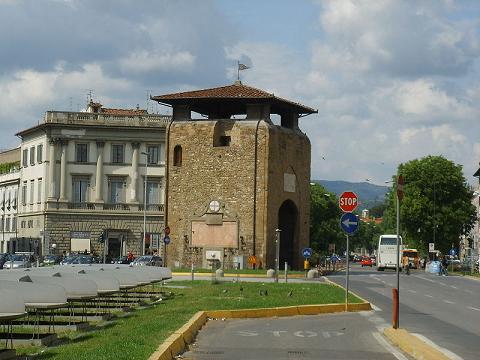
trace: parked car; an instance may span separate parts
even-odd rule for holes
[[[362,267],[367,266],[368,266],[372,267],[373,265],[372,259],[370,257],[364,256],[361,261],[361,265]]]
[[[94,257],[90,255],[78,255],[69,263],[72,264],[91,264],[95,263]]]
[[[59,255],[45,255],[43,260],[43,264],[46,265],[53,265],[60,264],[61,260],[62,262],[63,257]]]
[[[131,266],[163,266],[163,261],[161,257],[152,255],[146,255],[136,258],[131,264]]]
[[[9,256],[8,260],[4,263],[3,268],[6,269],[29,268],[32,267],[32,260],[30,255],[18,254],[14,254]]]
[[[65,265],[72,264],[74,260],[79,256],[77,255],[70,255],[62,259],[59,265]]]
[[[0,256],[0,269],[2,269],[5,262],[8,261],[9,257],[9,254],[7,253],[1,253]]]
[[[134,260],[129,260],[127,256],[120,256],[112,261],[112,263],[117,264],[129,264]]]

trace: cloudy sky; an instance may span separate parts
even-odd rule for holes
[[[36,124],[47,110],[79,110],[85,107],[88,92],[92,90],[94,99],[109,107],[148,107],[153,112],[169,110],[147,102],[147,95],[227,85],[235,81],[237,59],[252,68],[242,72],[242,82],[318,109],[319,113],[302,119],[301,126],[312,142],[312,179],[366,181],[382,184],[394,174],[399,163],[430,154],[442,155],[464,166],[465,175],[470,183],[480,160],[480,1],[469,0],[363,0],[241,0],[0,0],[0,137],[2,149],[17,146],[16,132]]]

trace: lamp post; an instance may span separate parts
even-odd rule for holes
[[[145,168],[144,189],[144,198],[143,219],[143,236],[142,255],[146,254],[145,253],[146,235],[146,218],[147,198],[147,183],[148,163],[149,153],[145,152],[141,152],[141,154],[146,156],[145,161]]]
[[[277,228],[275,231],[276,233],[275,244],[276,242],[276,247],[275,266],[275,282],[278,283],[279,262],[280,258],[279,260],[280,239],[280,234],[282,230]]]

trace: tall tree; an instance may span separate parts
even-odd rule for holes
[[[317,183],[311,185],[310,194],[311,198],[310,221],[310,244],[314,251],[326,254],[328,253],[328,244],[335,244],[336,251],[339,252],[345,247],[345,242],[344,237],[341,233],[339,222],[341,214],[338,204],[338,200],[335,194],[327,191],[322,185]]]
[[[460,235],[467,235],[475,222],[476,214],[475,209],[471,202],[472,198],[472,193],[463,175],[461,166],[455,164],[442,156],[428,156],[423,158],[413,160],[399,166],[397,175],[402,174],[404,178],[404,197],[400,207],[401,225],[401,232],[405,242],[410,246],[414,246],[426,253],[428,249],[428,243],[435,243],[435,248],[445,254],[453,246],[458,247]],[[395,232],[396,207],[396,175],[393,179],[394,184],[388,196],[389,205],[384,215],[384,227],[393,233]]]

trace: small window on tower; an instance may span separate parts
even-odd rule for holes
[[[230,146],[231,138],[230,136],[220,136],[220,146]]]
[[[174,149],[174,154],[173,165],[178,167],[182,166],[182,148],[180,145],[176,145]]]

